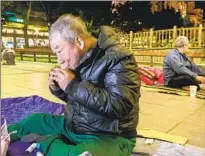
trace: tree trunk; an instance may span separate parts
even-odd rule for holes
[[[43,12],[45,13],[47,21],[48,27],[51,22],[49,14],[50,10],[49,11],[50,7],[50,3],[45,3],[47,2],[40,1],[41,6],[42,4]]]
[[[29,19],[32,7],[31,3],[33,2],[31,1],[30,0],[28,7],[27,13],[25,21],[24,28],[23,27],[24,31],[25,44],[25,48],[28,48],[29,46],[28,40],[28,36],[27,32]]]

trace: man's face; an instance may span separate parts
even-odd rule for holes
[[[184,45],[184,49],[183,47],[184,53],[187,53],[189,49],[189,44]]]
[[[76,45],[62,39],[59,34],[56,34],[50,41],[50,45],[53,52],[56,54],[58,62],[61,66],[61,69],[75,69],[79,63],[80,59],[80,53],[81,51]]]

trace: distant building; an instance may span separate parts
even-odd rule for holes
[[[2,40],[3,48],[24,48],[25,44],[24,31],[23,32],[24,24],[24,19],[18,18],[17,17],[15,13],[10,12],[6,12],[3,14],[6,14],[8,22],[4,23],[2,27]],[[48,39],[48,26],[44,13],[40,12],[33,11],[30,17],[27,33],[28,35],[28,41],[29,47],[41,47],[49,46]]]

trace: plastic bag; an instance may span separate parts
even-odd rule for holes
[[[4,116],[1,116],[1,156],[6,156],[7,150],[8,152],[8,148],[10,141],[10,134],[8,134],[7,124],[6,120]]]
[[[8,135],[8,132],[6,118],[3,116],[1,116],[1,138],[4,136]]]

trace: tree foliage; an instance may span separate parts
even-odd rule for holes
[[[184,1],[152,1],[150,2],[151,6],[150,8],[153,15],[156,12],[160,12],[164,9],[166,10],[170,9],[169,10],[173,9],[175,13],[179,13],[181,16],[181,18],[185,24],[188,23],[192,23],[196,26],[202,23],[203,15],[203,10],[198,8],[195,8],[195,2],[191,1],[192,2]]]
[[[135,1],[112,1],[111,14],[111,24],[119,28],[123,31],[128,32],[132,30],[133,31],[141,30],[143,22],[142,24],[142,21],[143,15],[139,9],[137,8],[140,7],[145,4]],[[141,17],[138,15],[142,15]]]
[[[8,18],[4,13],[7,9],[13,6],[13,1],[1,1],[1,11],[2,15],[1,20],[1,25],[6,23],[8,20]]]
[[[58,2],[56,1],[57,2],[45,1],[40,1],[41,7],[42,9],[40,10],[44,12],[46,16],[47,22],[50,25],[52,23],[61,15],[63,6],[65,2],[63,1]]]
[[[170,28],[174,25],[181,26],[192,26],[193,24],[197,25],[201,23],[202,11],[201,9],[195,9],[195,2],[177,1],[152,1],[148,2],[136,1],[128,1],[124,0],[120,1],[115,0],[115,1],[106,2],[104,1],[86,1],[88,2],[80,1],[68,1],[70,2],[62,1],[32,1],[31,18],[29,19],[33,20],[32,11],[38,10],[40,12],[44,12],[46,19],[46,23],[51,24],[61,15],[67,13],[71,13],[78,16],[82,17],[86,22],[86,24],[91,30],[101,25],[111,25],[115,27],[121,28],[124,32],[143,30],[141,29],[157,28],[155,29]],[[20,18],[27,19],[28,12],[28,8],[29,1],[3,1],[2,4],[2,11],[9,10],[9,9],[16,13]],[[38,20],[42,20],[42,17],[39,17]]]
[[[28,33],[27,35],[28,24],[31,12],[32,8],[32,1],[28,1],[30,2],[25,2],[25,3],[27,6],[27,11],[25,20],[24,25],[24,31],[25,45],[26,49],[29,45],[28,42]]]
[[[1,12],[3,12],[7,10],[8,8],[12,7],[14,2],[12,1],[1,1]]]
[[[79,16],[85,20],[86,24],[90,30],[94,29],[97,26],[105,24],[110,24],[110,12],[106,10],[109,10],[111,6],[111,2],[103,2],[98,1],[98,2],[91,1],[83,2],[85,1],[80,1],[60,2],[52,2],[42,1],[41,3],[43,7],[43,11],[46,12],[47,18],[49,23],[53,23],[60,15],[68,13],[75,14],[73,15]]]

